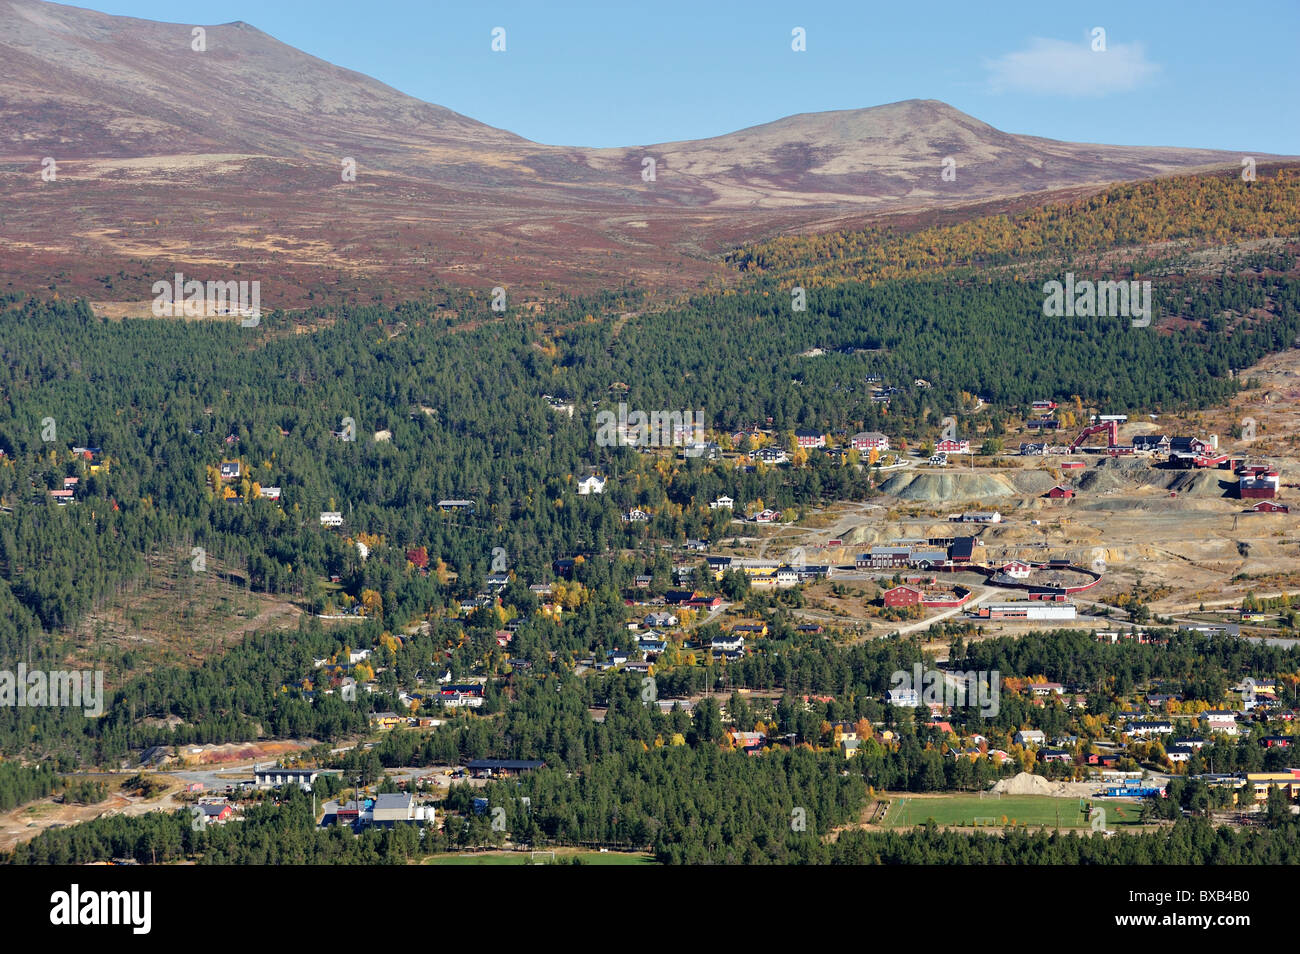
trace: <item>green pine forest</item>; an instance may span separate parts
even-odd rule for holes
[[[659,544],[728,539],[727,517],[707,503],[725,493],[744,511],[759,505],[795,511],[878,493],[872,469],[815,454],[806,467],[739,469],[728,462],[644,454],[596,443],[596,414],[625,402],[631,409],[703,411],[713,440],[758,423],[784,435],[804,426],[842,435],[877,428],[917,446],[937,436],[946,415],[971,437],[998,438],[1032,399],[1052,398],[1115,413],[1157,413],[1222,403],[1244,384],[1237,373],[1300,337],[1300,287],[1293,252],[1260,254],[1214,271],[1166,267],[1154,280],[1154,327],[1133,329],[1126,318],[1043,318],[1041,280],[950,267],[967,247],[1002,227],[991,221],[948,236],[930,271],[891,276],[860,271],[886,236],[842,238],[837,250],[784,243],[745,251],[734,288],[654,307],[636,285],[498,316],[473,292],[448,287],[395,308],[321,306],[300,314],[269,313],[255,329],[224,321],[101,320],[86,303],[7,293],[0,312],[0,667],[59,667],[78,649],[107,669],[106,713],[0,707],[0,755],[44,771],[28,777],[0,761],[0,799],[34,798],[53,790],[53,772],[117,764],[148,747],[272,738],[355,739],[367,730],[367,712],[332,695],[302,693],[314,660],[350,647],[377,647],[381,690],[371,708],[396,708],[397,690],[442,670],[490,675],[486,706],[425,737],[395,730],[363,758],[382,767],[490,756],[545,759],[549,766],[494,796],[531,795],[532,812],[511,809],[514,825],[541,842],[649,845],[663,862],[1235,863],[1246,859],[1296,863],[1300,839],[1295,822],[1237,834],[1181,818],[1171,832],[1103,840],[1031,834],[992,839],[926,831],[820,838],[858,815],[874,788],[972,791],[1017,767],[941,758],[930,730],[879,702],[891,672],[923,659],[912,639],[853,646],[796,629],[786,600],[728,591],[770,621],[765,650],[734,664],[659,666],[660,696],[716,691],[692,716],[644,706],[638,680],[614,674],[574,675],[574,661],[626,643],[624,592],[639,573],[667,589],[672,566]],[[135,587],[158,554],[186,573],[196,546],[238,587],[320,613],[372,593],[369,617],[339,629],[306,614],[293,630],[265,629],[192,665],[79,645],[78,626]],[[186,816],[117,817],[44,834],[10,856],[15,862],[199,858],[208,863],[395,862],[431,850],[406,832],[346,836],[313,831],[305,802],[256,809],[238,829],[191,833]],[[1191,699],[1218,700],[1231,673],[1300,671],[1300,653],[1168,632],[1168,646],[1104,645],[1063,630],[1017,641],[954,642],[954,659],[973,667],[1092,685],[1114,696],[1151,677],[1173,682]],[[1074,236],[1059,269],[1094,275],[1099,247],[1183,234],[1127,230],[1124,223],[1178,198],[1139,189],[1109,195],[1104,216],[1086,202],[1010,230],[1036,239],[998,244],[999,261],[1040,253],[1045,228]],[[749,729],[758,717],[735,689],[784,689],[771,717],[791,748],[755,759],[718,745],[727,724]],[[865,718],[897,726],[898,749],[866,748],[843,775],[839,756],[815,750],[831,720]],[[522,622],[507,653],[493,638],[503,618],[490,610],[450,619],[488,574],[497,547],[517,577],[502,594],[502,612]],[[1294,183],[1283,177],[1261,212],[1219,188],[1224,236],[1234,240],[1268,231]],[[559,622],[543,617],[527,584],[554,579],[554,560],[575,557],[584,597]],[[1066,716],[1010,699],[997,717],[964,726],[1003,738],[1026,723],[1059,730]],[[1246,740],[1217,752],[1214,764],[1251,770],[1283,757]],[[575,483],[593,469],[611,480],[604,495],[579,496]],[[47,493],[75,476],[74,503],[59,507]],[[900,388],[886,406],[870,399],[875,381]],[[472,499],[473,513],[442,511],[444,498]],[[241,479],[222,483],[215,469],[239,460]],[[649,522],[627,525],[620,516],[633,507],[650,512]],[[321,527],[320,511],[342,512],[343,529]],[[793,286],[807,286],[807,310],[791,309]],[[807,831],[790,830],[792,808],[807,811]],[[476,832],[436,835],[448,851]],[[551,409],[544,394],[573,403],[573,416]],[[835,696],[835,703],[793,704],[801,694]],[[413,548],[428,553],[428,573],[407,559]],[[280,500],[259,499],[257,487],[282,487]],[[100,449],[94,461],[72,455],[74,445]],[[364,562],[353,544],[360,534],[373,544]],[[424,621],[429,631],[385,642]],[[993,406],[974,418],[971,394]],[[357,440],[335,437],[350,417]]]

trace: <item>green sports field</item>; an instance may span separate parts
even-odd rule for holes
[[[438,855],[427,858],[424,863],[435,865],[526,865],[532,863],[545,864],[550,861],[549,856],[543,855],[534,860],[528,852],[497,852],[461,853]],[[652,857],[645,854],[621,852],[581,852],[556,849],[554,860],[558,863],[570,863],[574,857],[580,858],[582,863],[592,865],[624,865],[655,864]]]
[[[985,797],[981,799],[978,794],[963,793],[957,794],[921,797],[905,795],[888,796],[892,804],[881,823],[885,827],[921,825],[930,817],[941,826],[967,827],[972,826],[999,828],[1012,825],[1043,826],[1067,828],[1088,828],[1092,824],[1081,810],[1078,799],[1031,795],[1005,795],[999,798]],[[1142,814],[1139,801],[1124,799],[1090,799],[1092,806],[1105,810],[1105,827],[1109,829],[1122,828],[1137,824]]]

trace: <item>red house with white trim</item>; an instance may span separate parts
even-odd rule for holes
[[[1253,498],[1272,498],[1276,496],[1279,487],[1280,479],[1279,472],[1275,470],[1270,470],[1241,476],[1239,480],[1239,496],[1246,499]]]
[[[1017,579],[1023,579],[1028,578],[1033,568],[1027,563],[1017,560],[1009,562],[1002,567],[1002,572],[1008,576]]]
[[[889,439],[884,433],[873,431],[865,431],[854,435],[852,439],[852,448],[859,451],[868,451],[872,450],[883,451],[889,450]]]
[[[884,605],[890,607],[913,606],[921,604],[923,595],[920,589],[906,585],[900,585],[887,590],[883,595]]]

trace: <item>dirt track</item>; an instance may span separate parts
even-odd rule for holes
[[[1175,470],[1153,460],[1078,453],[1069,459],[1086,461],[1084,470],[1062,471],[1060,457],[1005,457],[999,467],[956,467],[940,473],[921,466],[894,473],[882,486],[896,493],[862,504],[837,504],[763,541],[766,553],[803,546],[809,562],[848,565],[863,548],[896,540],[978,534],[985,543],[985,561],[994,564],[1015,559],[1038,563],[1054,558],[1105,569],[1103,581],[1079,599],[1104,603],[1136,590],[1154,615],[1175,615],[1210,606],[1237,606],[1248,591],[1260,596],[1300,592],[1300,376],[1300,349],[1269,357],[1238,377],[1259,385],[1238,396],[1230,406],[1181,416],[1163,415],[1156,421],[1135,419],[1121,429],[1121,443],[1146,432],[1218,438],[1221,451],[1266,462],[1282,474],[1278,501],[1297,507],[1289,514],[1245,514],[1249,502],[1236,497],[1233,473],[1224,469]],[[869,623],[875,633],[898,628],[863,616],[861,602],[826,600],[807,615],[844,624]],[[1004,522],[988,525],[952,523],[949,514],[995,507],[1003,513]],[[1050,500],[1042,494],[1059,482],[1077,488],[1074,500]],[[1022,632],[1043,624],[986,624],[986,631]],[[1247,417],[1254,422],[1255,440],[1237,439],[1231,436]],[[1023,598],[1023,592],[1003,591],[1000,598]],[[832,538],[844,539],[841,548],[825,547]],[[829,605],[848,616],[826,614]]]
[[[170,791],[160,797],[147,800],[115,793],[103,802],[92,805],[70,805],[56,804],[52,797],[32,802],[0,815],[0,851],[12,851],[16,845],[30,840],[42,832],[55,827],[63,827],[107,816],[121,814],[135,816],[155,811],[174,811],[182,806]]]

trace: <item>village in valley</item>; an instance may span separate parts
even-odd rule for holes
[[[544,663],[583,676],[627,675],[644,687],[643,701],[689,728],[705,700],[719,708],[724,745],[756,758],[795,745],[834,751],[843,761],[900,745],[900,720],[931,745],[974,793],[878,793],[861,815],[864,828],[906,827],[937,818],[949,825],[1089,827],[1110,804],[1111,830],[1159,825],[1171,779],[1193,780],[1221,819],[1247,823],[1275,790],[1300,797],[1300,770],[1290,767],[1299,680],[1243,673],[1216,704],[1187,699],[1159,678],[1136,683],[1115,699],[1115,686],[1004,676],[993,687],[960,671],[953,646],[1047,630],[1081,630],[1099,645],[1164,646],[1168,632],[1294,641],[1295,544],[1287,499],[1295,464],[1270,438],[1279,425],[1267,389],[1245,397],[1260,404],[1246,431],[1230,436],[1197,433],[1183,421],[1137,420],[1039,401],[1023,411],[1022,439],[948,436],[927,442],[874,431],[838,433],[756,426],[721,435],[678,430],[663,446],[629,446],[680,467],[692,459],[747,470],[805,467],[814,455],[873,472],[882,493],[865,501],[781,511],[723,494],[697,504],[721,520],[712,539],[660,540],[648,531],[651,513],[632,507],[622,521],[641,525],[641,544],[614,556],[626,569],[624,634],[595,655],[548,653]],[[454,720],[499,718],[502,703],[539,660],[515,653],[514,638],[531,617],[559,627],[584,604],[583,555],[554,560],[545,580],[509,570],[502,550],[480,586],[403,631],[320,659],[279,690],[315,705],[330,695],[368,711],[369,740],[329,751],[373,751],[391,731],[432,732]],[[480,787],[541,769],[544,760],[484,758],[376,773],[317,767],[326,748],[298,743],[271,760],[241,763],[229,746],[156,747],[142,754],[136,773],[151,773],[163,807],[190,806],[204,826],[227,824],[283,786],[323,793],[314,806],[321,826],[445,826],[445,812],[491,822],[489,798],[447,802],[452,786]],[[842,644],[917,637],[933,664],[931,693],[917,676],[880,693],[870,708],[878,718],[831,718],[841,707],[835,697],[739,688],[680,678],[680,673],[751,662],[770,667],[777,642],[791,637]],[[404,641],[448,628],[492,630],[483,649],[450,651],[403,678],[390,665]],[[289,489],[254,481],[237,455],[208,466],[212,493],[236,506],[249,496],[280,502]],[[956,716],[989,689],[1027,713],[1020,725],[972,732]],[[376,614],[376,593],[349,594],[337,575],[316,615],[338,626]],[[61,488],[48,491],[60,505],[76,504],[76,488],[112,459],[99,448],[75,447]],[[381,540],[332,511],[320,511],[320,526],[344,534],[363,563]],[[1254,764],[1227,773],[1214,771],[1215,752],[1246,737],[1258,743]],[[792,706],[821,720],[809,733],[779,732],[778,708]],[[573,479],[576,497],[603,497],[611,477],[594,469]],[[450,521],[474,514],[473,499],[447,498],[438,505]],[[411,572],[430,574],[430,553],[416,546],[404,553]],[[120,796],[130,812],[147,806],[127,792]],[[439,564],[438,577],[456,585],[458,573]],[[1113,699],[1109,712],[1098,705],[1097,692]],[[1079,803],[1062,821],[1061,804]]]
[[[194,890],[214,869],[549,865],[891,866],[903,895],[928,903],[927,869],[960,865],[1005,878],[1000,895],[1031,897],[1043,866],[1078,870],[1076,928],[1124,926],[1165,901],[1243,904],[1242,871],[1300,863],[1300,153],[1286,121],[1289,11],[1259,21],[1152,10],[1083,22],[1077,11],[825,10],[764,9],[561,12],[404,4],[336,17],[265,11],[260,23],[176,24],[41,0],[0,0],[0,185],[0,867],[104,866],[49,890],[51,927],[99,927],[117,898],[90,885],[155,876],[120,896],[192,923]],[[255,892],[244,907],[280,926],[293,894]],[[1169,924],[1250,924],[1238,910]],[[630,96],[622,77],[654,76],[654,95]]]

